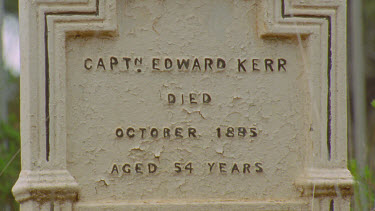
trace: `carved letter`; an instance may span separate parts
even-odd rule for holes
[[[201,70],[200,63],[199,65],[199,60],[196,58],[194,61],[193,67],[192,70],[195,70],[193,69],[198,68],[200,70]]]
[[[203,93],[203,103],[207,104],[211,102],[211,98],[209,94],[205,93]]]
[[[241,62],[241,59],[238,59],[238,72],[242,72],[241,71],[242,68],[245,73],[246,71],[246,69],[243,64],[246,62],[246,59]]]
[[[112,169],[111,174],[113,174],[116,170],[117,175],[119,173],[118,170],[118,168],[116,164],[114,164]]]
[[[209,66],[210,70],[212,70],[212,68],[213,60],[210,58],[205,58],[205,68],[206,72]]]
[[[278,71],[282,70],[281,69],[282,67],[285,72],[286,70],[285,64],[286,66],[287,62],[285,59],[278,59]]]
[[[157,66],[159,63],[159,59],[155,58],[153,58],[152,61],[152,66],[153,70],[160,70]]]
[[[110,64],[111,70],[113,70],[113,66],[118,64],[118,59],[115,57],[111,57],[110,60]]]
[[[189,64],[190,60],[188,58],[187,60],[183,59],[182,59],[181,64],[179,59],[178,58],[177,63],[178,69],[181,70],[184,65],[186,70],[187,69],[189,68]]]
[[[220,58],[218,58],[217,61],[217,69],[224,69],[226,67],[226,63],[224,59]]]
[[[171,59],[170,58],[166,58],[164,62],[165,67],[167,70],[172,68],[172,66],[173,64]]]
[[[269,68],[273,73],[274,70],[272,66],[273,62],[273,60],[271,59],[265,59],[265,66],[266,72]]]
[[[150,163],[148,165],[149,173],[155,173],[157,169],[157,168],[156,164]]]
[[[87,58],[84,63],[84,65],[85,69],[90,70],[92,69],[92,60],[93,59]],[[90,62],[91,63],[88,67],[88,62]]]
[[[98,63],[97,68],[102,67],[105,71],[106,69],[104,63],[102,58],[101,57],[98,61]]]
[[[168,100],[169,104],[174,104],[176,102],[176,98],[174,94],[168,94]]]

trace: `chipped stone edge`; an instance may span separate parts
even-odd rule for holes
[[[32,200],[36,201],[41,204],[48,201],[76,201],[78,196],[79,190],[79,185],[70,174],[67,170],[57,170],[49,171],[51,170],[35,171],[25,170],[21,172],[19,179],[13,188],[13,193],[17,201],[21,203],[28,200]]]
[[[353,187],[354,181],[352,176],[349,170],[345,169],[307,169],[303,175],[296,180],[295,184],[300,190],[302,196],[312,196],[316,197],[329,196],[349,196],[353,194]]]

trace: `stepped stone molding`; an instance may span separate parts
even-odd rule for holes
[[[102,36],[112,36],[117,34],[116,9],[116,1],[112,0],[101,1],[97,0],[43,0],[27,1],[20,1],[20,8],[26,8],[20,15],[20,22],[27,23],[26,27],[21,28],[21,43],[25,53],[21,53],[22,69],[21,90],[28,90],[28,92],[21,92],[22,103],[21,112],[26,114],[21,123],[22,135],[22,170],[19,178],[13,189],[16,200],[24,204],[25,209],[31,209],[40,210],[47,201],[53,208],[56,200],[56,207],[72,209],[72,203],[61,203],[65,201],[73,201],[77,200],[79,189],[74,179],[66,169],[65,96],[66,55],[65,43],[67,36],[77,36],[84,34],[94,34]],[[23,202],[33,200],[37,205]]]
[[[307,148],[312,147],[312,151],[307,153],[306,173],[295,183],[303,188],[303,195],[312,195],[314,188],[316,196],[335,195],[338,189],[342,190],[346,194],[351,194],[353,181],[351,174],[347,169],[347,116],[339,115],[341,113],[346,113],[347,107],[345,99],[346,88],[346,50],[344,45],[340,45],[336,40],[346,40],[346,28],[340,27],[345,25],[346,17],[346,8],[342,7],[344,1],[318,1],[283,0],[279,1],[268,0],[259,2],[258,21],[259,36],[265,39],[283,36],[299,39],[300,45],[307,41],[309,48],[301,50],[305,61],[305,68],[308,73],[308,77],[319,73],[322,77],[321,84],[311,78],[308,81],[321,89],[310,89],[312,99],[320,99],[320,103],[312,101],[311,118],[311,140],[307,141]],[[321,130],[313,130],[319,126]],[[313,72],[317,70],[321,72]]]

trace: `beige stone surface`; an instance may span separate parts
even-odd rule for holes
[[[21,107],[22,119],[22,171],[13,191],[23,210],[121,210],[143,209],[148,210],[308,210],[348,210],[352,186],[352,178],[346,167],[347,157],[346,58],[346,0],[321,1],[271,0],[177,0],[154,0],[138,1],[112,0],[20,1],[20,8],[22,59]]]

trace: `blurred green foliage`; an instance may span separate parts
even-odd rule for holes
[[[14,199],[11,190],[18,177],[20,170],[20,137],[19,124],[20,120],[19,111],[19,92],[17,88],[12,97],[8,102],[7,109],[8,107],[8,115],[6,121],[0,121],[0,189],[0,205],[7,206],[12,210],[18,210],[18,203]],[[8,77],[7,86],[13,86],[19,87],[19,77],[13,76],[9,71],[2,69],[1,71],[8,73]]]
[[[14,199],[11,190],[17,179],[20,172],[21,165],[20,162],[20,129],[19,125],[20,121],[19,105],[19,89],[17,88],[14,94],[8,103],[8,117],[7,121],[0,121],[0,188],[0,205],[8,205],[11,210],[18,210],[19,205]],[[4,70],[1,71],[6,71],[9,73],[8,84],[19,87],[19,77],[11,75],[10,71]]]
[[[375,70],[374,72],[375,64],[375,0],[363,0],[363,12],[364,34],[364,41],[365,45],[364,48],[366,55],[366,59],[367,77],[370,78],[375,78]],[[368,93],[369,97],[373,97],[375,93]],[[369,84],[368,83],[369,87],[374,87]]]
[[[13,196],[11,190],[17,179],[20,172],[20,155],[19,151],[20,147],[20,141],[19,129],[15,126],[19,121],[14,115],[10,115],[9,123],[0,122],[0,165],[1,172],[0,181],[0,204],[8,204],[12,210],[16,210],[19,207]],[[8,140],[8,144],[5,144],[4,140]]]
[[[4,210],[6,206],[11,210],[19,210],[19,204],[15,200],[11,191],[12,187],[15,183],[19,175],[21,166],[20,161],[20,132],[19,125],[20,119],[19,110],[20,106],[19,97],[19,76],[13,76],[10,70],[5,69],[4,66],[0,66],[0,71],[3,71],[2,77],[7,76],[5,82],[7,84],[2,87],[17,87],[13,90],[12,95],[7,104],[8,115],[6,121],[0,121],[0,210]],[[4,8],[6,13],[10,13],[18,16],[18,0],[4,0]]]
[[[18,14],[18,0],[5,0],[4,4],[5,10],[6,11],[14,14]]]
[[[358,166],[357,161],[353,160],[352,159],[349,163],[349,169],[351,172],[353,176],[355,181],[354,186],[354,196],[356,207],[356,209],[360,210],[364,210],[361,206],[361,200],[364,200],[359,193],[360,190],[359,185],[362,185],[363,196],[367,197],[366,201],[368,202],[367,207],[372,209],[371,210],[375,209],[374,208],[375,196],[375,178],[374,174],[371,169],[367,166],[362,170],[362,172],[358,170]]]
[[[374,20],[375,18],[375,1],[373,0],[364,0],[364,12],[365,18],[371,19]]]

